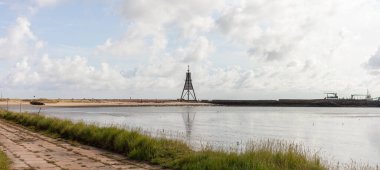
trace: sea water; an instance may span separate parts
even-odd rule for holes
[[[45,115],[77,121],[84,121],[90,123],[95,123],[101,126],[118,126],[128,128],[139,128],[153,135],[163,135],[174,138],[179,138],[187,142],[196,148],[205,145],[239,148],[249,141],[266,140],[278,140],[301,144],[312,151],[317,153],[330,162],[350,163],[352,161],[373,165],[380,164],[380,108],[306,107],[234,107],[214,106],[174,107],[65,107],[61,108],[57,107],[23,106],[22,111],[38,112]],[[19,111],[19,106],[12,106],[11,110]]]

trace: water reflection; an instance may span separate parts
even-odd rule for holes
[[[191,137],[191,133],[193,128],[193,124],[195,119],[196,112],[191,109],[190,107],[186,107],[185,110],[186,111],[182,113],[182,119],[183,119],[186,131],[186,140],[189,144],[190,143]]]

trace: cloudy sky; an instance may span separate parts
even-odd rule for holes
[[[30,98],[34,96],[48,98],[179,98],[183,85],[188,64],[191,68],[195,90],[199,99],[267,99],[290,98],[322,98],[324,92],[338,92],[341,97],[347,97],[352,93],[365,93],[367,89],[375,96],[380,96],[380,0],[246,0],[119,0],[109,1],[95,0],[0,0],[0,89],[4,97]]]

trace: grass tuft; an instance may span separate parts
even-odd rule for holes
[[[10,164],[9,160],[5,154],[5,153],[0,150],[0,170],[9,170],[10,168],[9,164]]]
[[[266,169],[308,169],[312,170],[327,169],[318,156],[309,156],[309,153],[297,145],[284,143],[280,141],[264,141],[248,144],[246,152],[235,152],[219,150],[215,150],[211,148],[205,148],[200,151],[195,151],[182,141],[163,138],[154,138],[144,134],[137,130],[127,130],[114,127],[100,127],[93,125],[86,124],[82,122],[76,123],[68,120],[64,120],[32,114],[11,112],[7,111],[0,111],[0,118],[10,121],[64,138],[85,144],[105,149],[125,155],[131,159],[150,162],[167,168],[188,170],[197,169],[223,170]]]

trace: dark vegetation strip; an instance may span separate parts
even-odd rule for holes
[[[162,138],[154,138],[143,134],[138,131],[133,131],[122,129],[115,127],[100,127],[83,123],[84,122],[75,123],[71,121],[25,113],[19,113],[4,111],[0,111],[0,118],[20,124],[38,131],[43,131],[60,137],[65,139],[77,141],[81,143],[105,149],[126,155],[130,159],[145,161],[168,168],[177,169],[216,169],[214,170],[233,169],[239,170],[248,169],[328,169],[321,162],[319,157],[315,155],[311,157],[304,151],[297,146],[289,145],[279,147],[270,143],[259,146],[252,145],[248,150],[243,153],[230,152],[226,151],[218,151],[210,149],[204,149],[200,151],[194,151],[186,144],[182,141]]]
[[[0,150],[0,170],[8,170],[10,169],[9,164],[9,160],[5,154],[5,153]]]

